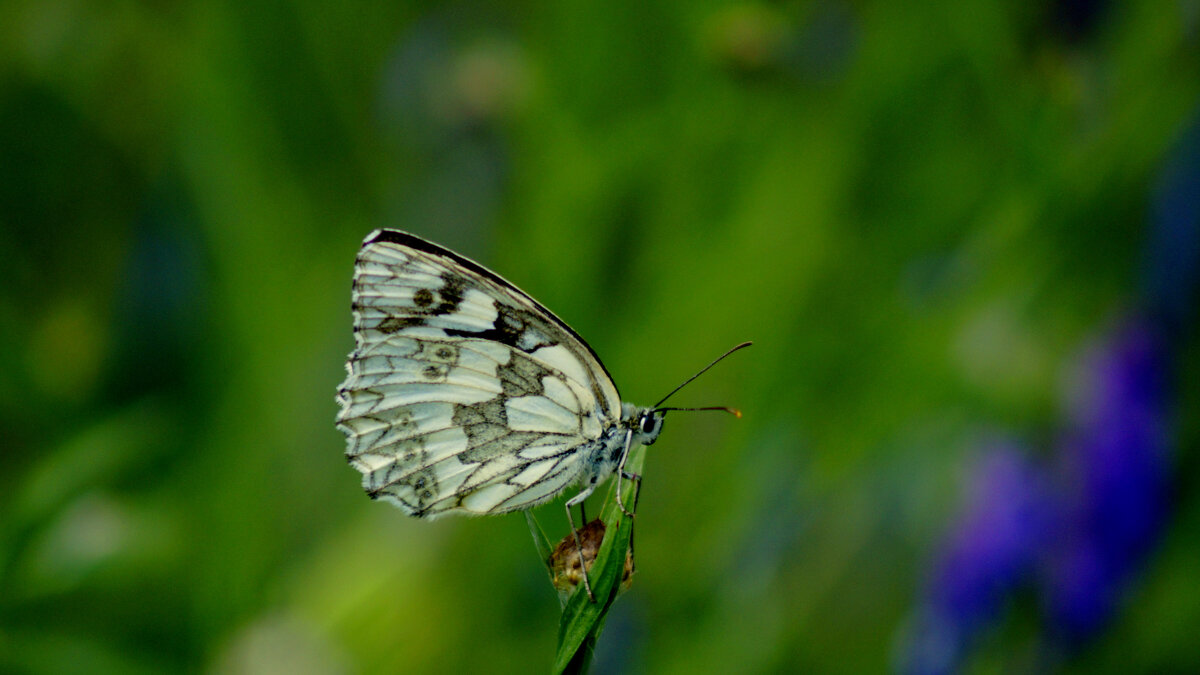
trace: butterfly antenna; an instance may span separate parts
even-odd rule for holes
[[[688,384],[710,369],[718,363],[733,353],[739,350],[752,345],[751,340],[737,345],[730,349],[678,386],[652,407],[657,410],[707,410],[712,409],[728,411],[740,417],[740,412],[730,408],[717,407],[715,408],[693,408],[689,409],[681,408],[659,408],[659,406]]]
[[[715,406],[713,407],[683,408],[676,407],[656,408],[655,407],[654,412],[677,411],[706,411],[710,410],[727,412],[741,419],[742,415],[740,410],[735,408],[719,406]]]

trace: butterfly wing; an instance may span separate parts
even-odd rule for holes
[[[347,436],[347,458],[364,476],[364,487],[371,496],[389,500],[413,516],[432,516],[447,512],[498,513],[527,508],[550,499],[578,478],[588,451],[620,416],[621,400],[613,381],[591,348],[563,322],[519,289],[480,265],[418,237],[394,230],[378,230],[367,237],[356,260],[352,298],[356,346],[347,363],[348,376],[339,389],[339,426]]]

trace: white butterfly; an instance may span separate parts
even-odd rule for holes
[[[583,489],[567,502],[567,514],[613,472],[636,481],[624,468],[631,446],[652,444],[661,432],[664,412],[679,408],[641,407],[621,401],[616,385],[590,346],[558,317],[504,279],[475,262],[411,234],[387,229],[374,231],[364,241],[356,260],[352,296],[356,348],[347,361],[348,376],[338,389],[338,427],[347,435],[347,458],[363,475],[363,487],[372,498],[383,498],[415,517],[434,517],[445,513],[496,514],[531,508],[553,498],[575,483]]]

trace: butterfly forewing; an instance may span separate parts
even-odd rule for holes
[[[367,237],[356,261],[352,298],[356,347],[347,364],[349,374],[339,391],[339,425],[348,437],[347,459],[364,474],[364,488],[373,496],[387,499],[413,515],[435,515],[446,512],[497,513],[526,508],[552,498],[577,479],[583,469],[583,455],[621,415],[618,391],[594,352],[563,322],[511,284],[472,261],[409,234],[381,229]]]

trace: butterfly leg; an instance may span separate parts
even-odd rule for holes
[[[633,432],[632,429],[627,432],[625,444],[618,466],[618,476],[616,490],[617,502],[618,506],[625,515],[630,517],[634,517],[636,510],[636,492],[635,497],[634,513],[625,508],[621,492],[621,479],[628,479],[636,481],[640,483],[640,476],[626,471],[625,466],[631,448]]]
[[[571,513],[571,507],[577,504],[582,505],[584,501],[592,492],[595,488],[595,484],[590,484],[581,492],[566,502],[566,510],[571,531],[575,541],[580,562],[580,568],[583,579],[584,586],[590,601],[595,602],[595,598],[591,590],[584,554],[580,538]]]

